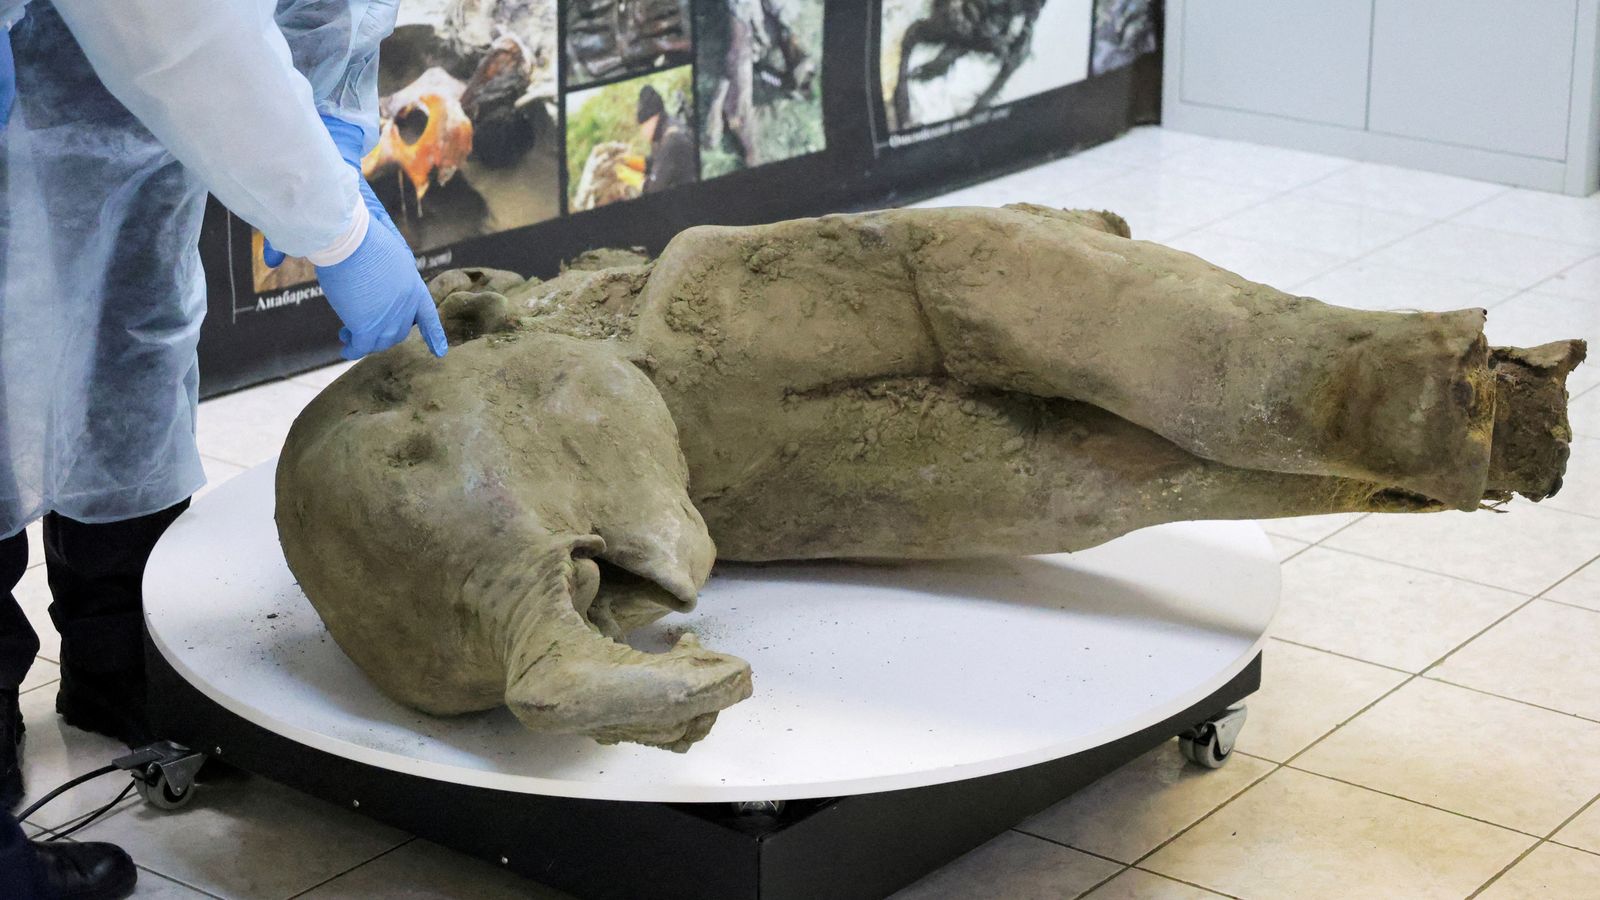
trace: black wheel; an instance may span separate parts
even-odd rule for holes
[[[775,801],[740,801],[732,804],[735,813],[740,816],[756,816],[765,815],[776,816],[781,814],[786,806],[786,802],[781,800]]]
[[[145,777],[136,780],[136,791],[149,804],[159,809],[170,811],[181,809],[191,802],[195,793],[192,787],[181,791],[174,789],[159,769],[146,773]]]
[[[1231,750],[1223,750],[1215,726],[1207,724],[1197,729],[1196,733],[1179,736],[1180,750],[1187,759],[1196,764],[1211,769],[1221,768],[1231,757]]]

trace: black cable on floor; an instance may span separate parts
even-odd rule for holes
[[[70,789],[95,778],[118,770],[116,765],[107,765],[88,773],[75,778],[56,788],[37,801],[17,816],[18,820],[26,820],[39,809],[58,796]]]
[[[129,782],[124,788],[113,800],[91,813],[71,827],[59,832],[47,829],[43,833],[49,835],[45,840],[54,841],[64,838],[91,824],[121,802],[135,788],[135,783],[131,778]]]

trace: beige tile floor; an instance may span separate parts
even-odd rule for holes
[[[904,898],[1542,898],[1600,898],[1600,535],[1600,364],[1572,379],[1576,445],[1565,492],[1543,504],[1512,503],[1506,513],[1401,518],[1326,516],[1264,523],[1284,564],[1284,609],[1266,653],[1266,677],[1232,763],[1215,773],[1186,766],[1170,742],[903,891]],[[1600,338],[1600,197],[1579,200],[1444,176],[1146,128],[1084,154],[938,198],[931,205],[1031,202],[1113,208],[1128,217],[1136,235],[1166,241],[1285,289],[1367,309],[1489,308],[1492,339],[1526,344],[1564,337]],[[125,843],[143,868],[139,897],[494,898],[558,896],[494,868],[255,778],[212,784],[202,803],[169,816],[127,802],[81,836]],[[341,369],[333,367],[207,402],[201,407],[200,444],[215,483],[273,455],[298,409]],[[29,783],[40,790],[102,762],[116,747],[59,725],[52,714],[55,642],[50,639],[26,687]],[[22,585],[28,614],[49,634],[43,571],[35,568]],[[34,825],[58,826],[104,801],[83,791]]]

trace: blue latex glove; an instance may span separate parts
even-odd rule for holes
[[[0,129],[4,128],[8,122],[15,95],[15,72],[9,30],[0,33]]]
[[[419,328],[429,349],[439,358],[447,354],[447,341],[433,300],[416,269],[414,256],[388,214],[359,173],[364,137],[360,127],[330,116],[321,117],[342,158],[357,171],[360,192],[371,218],[367,235],[355,251],[343,261],[331,266],[317,266],[316,272],[326,297],[345,326],[339,333],[342,357],[353,360],[404,342],[414,324]],[[264,245],[263,260],[270,266],[281,264],[285,257],[268,243]]]

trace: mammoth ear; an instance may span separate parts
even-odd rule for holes
[[[459,292],[482,292],[487,291],[504,294],[528,280],[515,273],[503,270],[483,268],[448,269],[428,282],[428,289],[436,304],[441,303],[452,294]]]
[[[455,345],[476,339],[488,334],[509,332],[515,330],[519,318],[516,306],[501,293],[490,291],[457,291],[444,299],[438,306],[440,320],[450,344]]]
[[[702,518],[689,501],[686,490],[675,484],[640,485],[633,497],[634,504],[595,529],[605,539],[607,550],[600,556],[603,560],[659,586],[666,593],[660,599],[679,612],[693,609],[699,589],[709,576],[715,557],[715,548]]]

